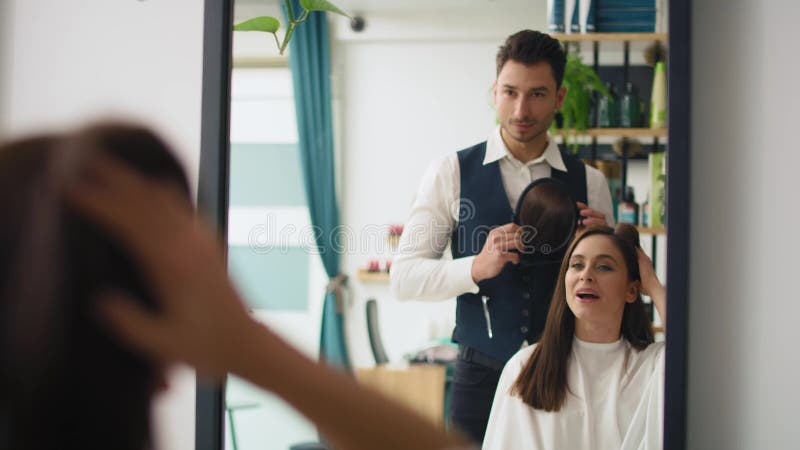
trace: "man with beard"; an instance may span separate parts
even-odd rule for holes
[[[537,341],[541,333],[555,282],[549,272],[516,268],[523,245],[521,228],[512,222],[513,210],[523,190],[533,181],[550,176],[566,184],[580,211],[579,228],[592,225],[613,225],[613,208],[607,181],[600,172],[559,149],[553,137],[547,132],[566,95],[566,88],[561,86],[567,58],[558,40],[540,32],[525,30],[511,35],[497,53],[497,78],[492,89],[499,125],[484,142],[445,157],[433,163],[424,177],[400,242],[400,253],[393,262],[391,284],[394,295],[399,299],[438,300],[457,297],[456,325],[452,339],[459,344],[459,357],[456,363],[451,389],[450,416],[452,424],[467,433],[478,442],[482,441],[500,373],[507,360],[523,346]],[[449,241],[453,259],[443,257]]]

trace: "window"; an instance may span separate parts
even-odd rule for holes
[[[310,357],[316,358],[318,353],[322,294],[327,280],[313,241],[300,164],[291,76],[288,68],[234,68],[232,76],[230,190],[228,257],[230,274],[255,316]],[[318,440],[315,428],[280,399],[232,376],[228,381],[226,396],[226,448],[285,449],[296,443]]]

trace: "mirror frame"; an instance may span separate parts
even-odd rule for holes
[[[691,119],[690,115],[691,89],[691,0],[669,0],[668,73],[668,146],[666,190],[667,200],[666,216],[667,240],[667,304],[669,323],[666,332],[664,427],[664,448],[682,450],[686,448],[687,392],[689,265],[690,231],[690,169]],[[681,174],[680,178],[669,174]]]
[[[683,176],[667,176],[667,299],[670,326],[666,331],[667,346],[666,357],[664,419],[664,450],[682,450],[686,448],[688,303],[690,224],[689,210],[691,65],[690,53],[691,35],[691,0],[669,0],[668,75],[668,144],[667,173]],[[233,0],[204,0],[204,30],[201,152],[198,188],[198,208],[215,227],[220,236],[227,236],[229,177],[230,86],[231,82]],[[197,381],[195,447],[199,450],[222,450],[224,446],[224,390],[222,384],[209,384]]]
[[[204,0],[203,62],[201,124],[201,143],[197,201],[198,209],[220,237],[227,237],[228,217],[230,136],[231,72],[232,64],[233,0]],[[225,401],[224,380],[221,384],[211,383],[198,379],[196,385],[195,416],[195,450],[220,450],[224,448],[224,429]]]

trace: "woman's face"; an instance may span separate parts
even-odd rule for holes
[[[625,303],[635,301],[637,297],[639,282],[628,280],[628,269],[622,254],[615,244],[609,237],[601,235],[593,235],[585,238],[578,243],[569,259],[569,266],[566,273],[565,280],[567,302],[577,321],[590,323],[595,326],[608,327],[619,330]]]

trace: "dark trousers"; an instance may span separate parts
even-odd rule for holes
[[[491,408],[501,372],[501,370],[495,369],[470,361],[460,358],[456,360],[450,391],[450,408],[449,413],[451,426],[464,433],[478,443],[482,443],[485,433]]]

